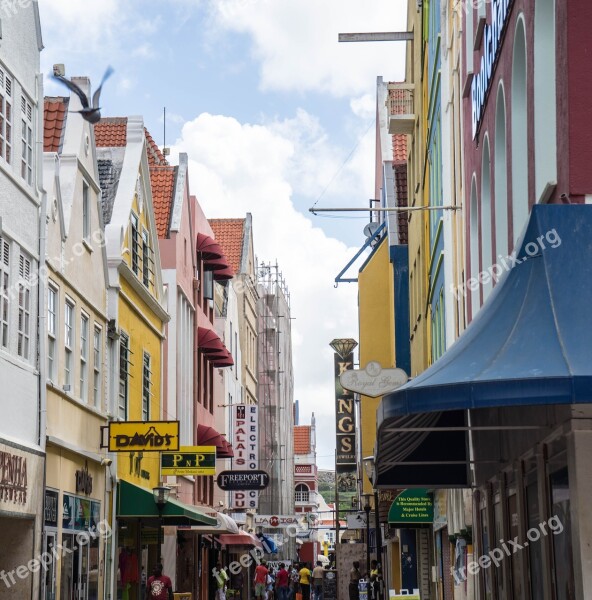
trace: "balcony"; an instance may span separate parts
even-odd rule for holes
[[[389,134],[413,134],[415,123],[414,100],[414,85],[402,83],[390,83],[388,86],[388,93],[387,106],[389,113]]]

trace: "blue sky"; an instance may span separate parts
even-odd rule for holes
[[[190,154],[190,186],[209,217],[241,217],[248,211],[253,214],[256,252],[260,260],[278,262],[291,289],[296,396],[300,401],[301,422],[308,422],[313,410],[320,431],[333,430],[332,352],[327,343],[335,337],[357,337],[356,286],[333,287],[333,279],[365,239],[361,232],[368,218],[322,218],[309,215],[308,210],[318,199],[318,206],[365,206],[373,194],[375,132],[376,76],[392,81],[403,79],[404,45],[400,43],[338,44],[338,32],[405,30],[406,3],[390,0],[39,0],[45,49],[42,53],[42,71],[49,74],[54,63],[65,63],[67,76],[87,75],[97,83],[109,63],[116,70],[101,94],[104,116],[143,115],[146,125],[159,145],[163,142],[163,106],[167,109],[167,145],[172,146],[172,162],[180,150]],[[320,467],[331,468],[335,436],[317,435]],[[64,94],[64,88],[46,79],[46,94]]]

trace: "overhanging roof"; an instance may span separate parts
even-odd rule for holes
[[[592,337],[585,326],[589,318],[589,307],[592,302],[592,205],[535,205],[520,244],[515,267],[504,273],[484,306],[457,342],[431,367],[397,391],[384,397],[377,414],[377,485],[385,484],[395,476],[393,469],[420,468],[422,460],[410,460],[419,453],[429,457],[430,470],[425,477],[451,478],[451,485],[462,485],[460,471],[467,471],[466,444],[466,410],[471,409],[533,405],[591,403],[592,399]],[[438,470],[438,464],[446,466],[447,473]],[[417,480],[416,485],[436,483]],[[459,473],[449,477],[453,466]],[[509,258],[504,260],[509,267],[513,261]],[[397,485],[405,485],[407,481],[399,480]]]
[[[119,483],[119,491],[117,499],[117,517],[123,517],[149,519],[159,519],[158,509],[155,503],[152,491],[135,485],[121,479]],[[207,515],[196,507],[184,504],[177,500],[170,498],[164,507],[162,514],[162,518],[165,525],[217,525],[217,520]]]

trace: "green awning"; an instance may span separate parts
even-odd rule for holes
[[[117,507],[117,517],[125,518],[158,519],[159,515],[152,491],[122,480],[119,484]],[[194,506],[187,505],[171,497],[163,509],[162,516],[165,525],[217,525],[217,519],[207,515]]]

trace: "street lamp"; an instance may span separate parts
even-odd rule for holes
[[[155,503],[158,509],[159,516],[157,546],[157,562],[161,563],[162,532],[162,513],[169,499],[171,488],[161,485],[152,489]]]

